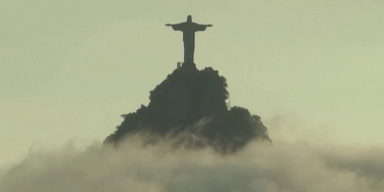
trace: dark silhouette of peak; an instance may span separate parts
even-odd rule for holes
[[[233,107],[229,109],[226,102],[229,95],[225,78],[219,75],[219,72],[209,67],[199,71],[193,63],[185,63],[181,67],[176,69],[150,93],[150,102],[147,107],[143,105],[137,111],[123,116],[124,120],[114,133],[107,137],[104,143],[110,143],[117,144],[125,138],[129,139],[130,135],[144,132],[161,137],[174,139],[175,147],[182,146],[197,148],[208,146],[222,153],[234,152],[245,146],[249,141],[257,139],[271,142],[267,133],[267,129],[261,122],[259,116],[253,115],[245,108],[237,107]]]

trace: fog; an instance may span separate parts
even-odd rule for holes
[[[301,143],[277,141],[274,145],[263,143],[252,142],[242,150],[232,155],[221,155],[208,148],[197,150],[193,150],[185,148],[172,148],[172,141],[164,139],[156,145],[143,146],[141,141],[143,136],[134,135],[127,140],[118,148],[114,148],[96,143],[85,148],[76,146],[76,142],[71,142],[60,149],[32,148],[26,158],[19,162],[2,169],[0,183],[0,192],[102,192],[106,191],[111,192],[143,191],[154,192],[186,192],[190,191],[209,192],[235,192],[246,191],[269,192],[362,192],[378,192],[384,190],[384,148],[378,147],[339,146],[334,145],[322,146],[315,146],[308,143]]]

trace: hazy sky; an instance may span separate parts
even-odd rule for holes
[[[270,1],[252,0],[176,0],[119,1],[81,0],[52,1],[48,0],[0,0],[0,164],[19,158],[33,145],[58,146],[72,139],[102,141],[123,120],[119,115],[135,111],[142,104],[148,104],[149,92],[169,74],[183,58],[182,34],[164,26],[168,23],[177,23],[185,21],[188,14],[192,15],[195,22],[214,26],[196,35],[195,61],[199,69],[211,66],[227,78],[232,106],[237,105],[247,108],[253,113],[261,116],[270,133],[271,139],[294,140],[308,140],[315,143],[336,142],[347,144],[370,145],[383,145],[384,125],[383,111],[384,105],[384,54],[384,5],[382,0],[274,0]]]

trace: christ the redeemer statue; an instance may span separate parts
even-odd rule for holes
[[[177,24],[166,24],[166,26],[170,26],[176,31],[181,31],[183,32],[184,50],[184,63],[189,63],[193,64],[194,62],[194,57],[195,37],[195,32],[200,31],[205,31],[206,27],[210,27],[213,25],[203,25],[192,22],[192,17],[189,15],[186,22]]]

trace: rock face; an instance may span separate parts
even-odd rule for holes
[[[253,115],[246,109],[239,107],[228,108],[226,101],[229,95],[226,89],[227,87],[226,79],[218,74],[219,73],[211,68],[206,68],[203,70],[197,70],[194,64],[187,64],[175,70],[160,84],[150,93],[150,102],[147,107],[143,105],[135,112],[123,116],[124,120],[114,133],[106,138],[105,143],[109,143],[118,144],[123,138],[136,133],[145,132],[162,137],[172,137],[177,138],[175,145],[181,145],[195,148],[199,148],[209,146],[219,152],[225,153],[234,152],[242,148],[250,141],[254,139],[264,140],[270,142],[267,132],[267,128],[261,123],[259,116]]]

